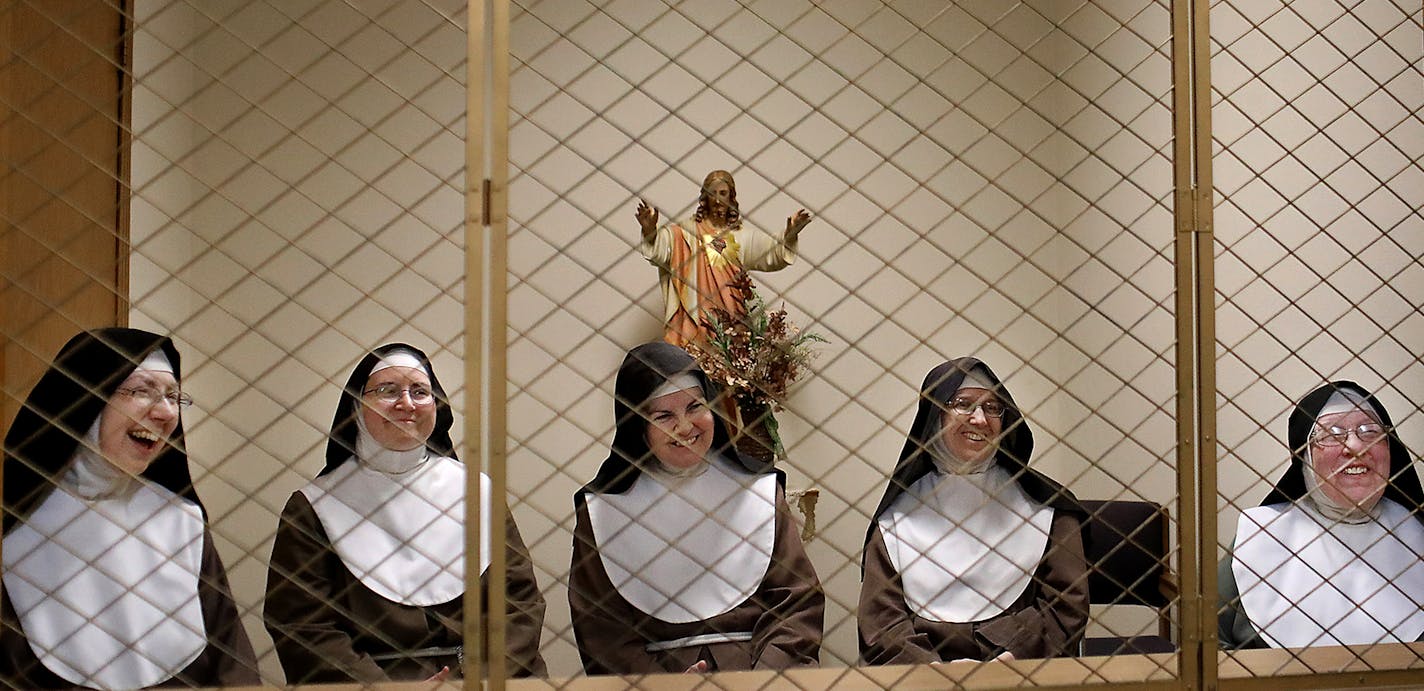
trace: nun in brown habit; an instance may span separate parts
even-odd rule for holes
[[[575,494],[576,521],[569,589],[573,626],[585,670],[589,675],[789,668],[817,664],[822,635],[825,598],[783,496],[784,475],[734,450],[725,423],[711,412],[719,392],[684,350],[665,343],[648,343],[629,351],[616,378],[614,407],[616,427],[611,452],[592,481]]]
[[[179,410],[192,401],[180,388],[179,355],[171,339],[136,329],[105,328],[79,334],[66,343],[25,401],[4,440],[3,621],[0,625],[0,684],[10,688],[67,688],[132,689],[156,686],[210,687],[259,685],[255,654],[244,630],[189,471]]]
[[[1424,640],[1424,495],[1412,455],[1397,435],[1387,411],[1375,397],[1352,381],[1334,381],[1317,388],[1299,400],[1288,419],[1289,467],[1261,505],[1242,511],[1232,549],[1219,566],[1219,639],[1224,648],[1299,647],[1409,642]]]
[[[402,681],[459,676],[463,657],[463,598],[465,590],[465,466],[455,457],[449,432],[454,420],[450,405],[425,353],[399,342],[377,348],[359,363],[343,390],[326,450],[326,467],[309,485],[292,495],[282,513],[271,557],[264,617],[289,683]],[[506,520],[507,600],[506,662],[512,676],[544,675],[546,669],[538,647],[545,605],[535,580],[532,563],[513,521]],[[486,587],[489,535],[482,535],[479,567],[482,593]],[[482,510],[491,505],[489,479],[481,474]]]
[[[1085,513],[1069,491],[1027,466],[1033,447],[1032,434],[1007,389],[987,366],[973,358],[960,358],[933,368],[924,383],[912,429],[867,534],[858,617],[861,655],[866,664],[932,663],[941,661],[1040,658],[1075,654],[1088,618],[1087,568],[1081,532]]]

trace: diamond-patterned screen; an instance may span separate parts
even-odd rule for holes
[[[689,229],[705,176],[716,169],[731,172],[744,224],[780,238],[791,215],[804,208],[815,217],[798,236],[795,261],[775,272],[751,272],[764,303],[828,342],[809,344],[816,357],[775,415],[784,444],[788,492],[816,490],[815,533],[805,546],[826,595],[822,666],[857,665],[862,546],[916,412],[920,387],[931,368],[961,355],[979,358],[1002,379],[1036,438],[1030,466],[1085,499],[1175,503],[1169,8],[1162,4],[1002,3],[623,3],[545,2],[516,5],[511,21],[509,425],[511,493],[527,498],[527,512],[514,511],[538,564],[562,587],[570,538],[569,496],[593,477],[608,451],[616,370],[628,348],[663,336],[664,303],[658,268],[644,256],[636,211],[640,200]],[[1155,607],[1096,608],[1089,638],[1158,635]],[[559,598],[550,598],[551,659],[578,661]],[[1176,669],[1169,657],[1157,672]]]
[[[0,683],[17,688],[260,685],[460,679],[465,589],[487,590],[489,551],[465,561],[464,465],[465,417],[503,414],[506,492],[480,501],[504,516],[505,592],[487,600],[505,613],[506,675],[574,689],[598,673],[656,687],[644,674],[770,669],[771,676],[707,677],[705,688],[1196,684],[1183,632],[1219,619],[1212,601],[1186,622],[1179,576],[1223,565],[1222,628],[1284,651],[1228,650],[1219,660],[1225,680],[1420,665],[1408,642],[1424,634],[1424,542],[1411,449],[1423,448],[1416,336],[1424,336],[1421,7],[1405,2],[1215,2],[1210,11],[1215,270],[1217,430],[1203,452],[1219,480],[1184,505],[1215,504],[1217,534],[1194,537],[1200,517],[1179,515],[1177,333],[1199,315],[1176,314],[1171,1],[517,0],[478,24],[508,35],[508,73],[466,77],[469,15],[465,0],[155,0],[133,3],[0,0],[4,214],[5,541]],[[493,216],[507,219],[507,273],[488,277],[507,304],[506,345],[489,353],[508,378],[466,389],[466,261],[502,248],[466,234],[467,198],[491,163],[508,175]],[[507,108],[507,160],[467,161],[467,91],[487,108]],[[1338,502],[1345,485],[1387,475],[1386,501]],[[106,330],[55,353],[78,330],[118,323],[173,339]],[[1300,493],[1255,510],[1292,466]],[[1200,540],[1212,564],[1182,563],[1180,540]],[[145,358],[155,347],[182,358],[172,375]],[[1336,476],[1299,472],[1342,457]],[[1311,414],[1288,435],[1295,403]],[[1311,657],[1326,645],[1349,659]]]
[[[1417,654],[1386,643],[1420,636],[1417,557],[1424,546],[1412,511],[1419,499],[1414,450],[1421,449],[1420,408],[1421,367],[1414,335],[1424,328],[1424,269],[1419,262],[1424,226],[1419,200],[1424,77],[1421,73],[1420,8],[1417,4],[1380,2],[1298,4],[1220,2],[1211,11],[1216,248],[1218,487],[1222,643],[1232,652],[1233,674],[1250,676],[1419,664]],[[1267,657],[1247,648],[1336,646],[1355,645],[1327,664],[1303,650]],[[1388,490],[1374,503],[1388,476]]]

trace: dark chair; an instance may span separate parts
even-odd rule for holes
[[[1173,652],[1177,648],[1172,641],[1170,607],[1177,600],[1179,588],[1168,563],[1170,521],[1166,508],[1147,501],[1081,501],[1089,514],[1084,536],[1086,556],[1090,568],[1089,583],[1091,603],[1103,605],[1135,605],[1155,608],[1158,613],[1158,635],[1088,638],[1083,641],[1082,654],[1086,656],[1118,654]]]

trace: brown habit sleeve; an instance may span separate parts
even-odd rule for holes
[[[204,528],[203,561],[200,574],[199,595],[209,642],[208,647],[203,656],[211,659],[211,673],[198,683],[209,686],[253,686],[261,684],[255,653],[244,628],[230,588],[225,569],[217,552],[210,533]]]
[[[351,636],[336,625],[340,617],[334,610],[335,587],[329,578],[329,560],[336,558],[312,506],[301,492],[294,492],[282,513],[270,562],[264,617],[283,668],[291,682],[348,681],[353,679],[367,683],[390,680],[370,656],[356,652]]]
[[[911,614],[906,603],[900,578],[890,561],[881,531],[877,525],[866,548],[863,580],[857,612],[860,651],[862,660],[871,665],[932,663],[940,660],[927,634],[916,631]]]
[[[824,611],[824,594],[813,566],[805,552],[798,527],[785,501],[783,491],[778,486],[776,497],[776,539],[768,571],[756,596],[765,607],[753,630],[753,647],[756,669],[780,669],[818,664],[823,633]]]
[[[512,516],[506,515],[506,558],[507,562],[506,597],[506,654],[509,675],[518,677],[547,675],[546,667],[540,651],[540,640],[546,604],[537,584],[532,561]],[[486,585],[482,577],[482,589]]]

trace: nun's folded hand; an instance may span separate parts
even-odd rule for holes
[[[704,660],[700,660],[688,668],[685,673],[697,673],[695,674],[706,673],[708,670],[708,663]]]

